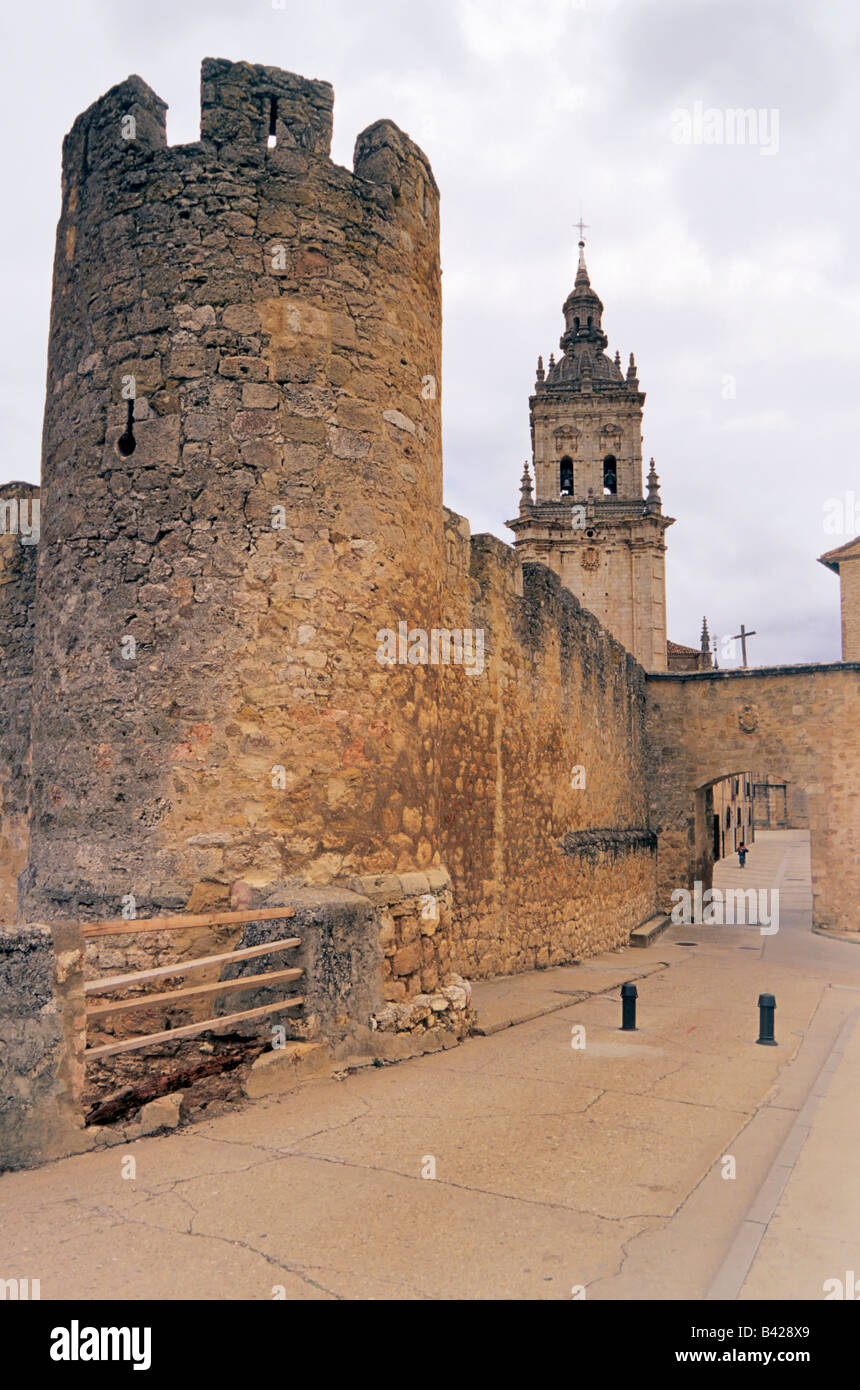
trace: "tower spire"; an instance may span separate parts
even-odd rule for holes
[[[585,246],[584,233],[588,225],[584,223],[581,214],[579,221],[573,225],[579,229],[579,243],[578,241],[579,252],[577,274],[581,271],[585,272],[587,280],[587,269],[585,264],[584,251]]]
[[[585,357],[590,357],[592,351],[603,352],[609,343],[601,325],[603,304],[591,285],[585,258],[584,223],[581,218],[576,225],[580,230],[578,261],[573,289],[564,304],[565,330],[559,343],[566,356],[577,355],[577,349],[585,349]]]

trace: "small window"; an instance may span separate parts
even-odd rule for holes
[[[603,489],[604,495],[617,495],[617,461],[614,455],[610,454],[603,459]]]
[[[270,103],[269,127],[267,144],[269,148],[274,148],[277,144],[277,129],[278,101],[276,97],[272,97]]]
[[[587,327],[590,329],[592,326],[593,321],[592,316],[588,316],[587,321]]]
[[[569,456],[565,456],[560,463],[560,495],[573,497],[573,461]]]
[[[578,316],[574,317],[574,327],[577,332],[580,327],[580,320]]]

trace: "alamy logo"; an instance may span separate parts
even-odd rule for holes
[[[676,889],[671,895],[671,901],[675,904],[670,915],[671,923],[687,925],[759,925],[761,935],[772,935],[779,931],[779,889],[727,889],[711,888],[704,891],[702,881],[695,880],[693,894],[686,889]]]
[[[826,534],[837,535],[854,536],[860,528],[860,501],[853,490],[848,490],[840,497],[829,498],[824,502],[825,514],[823,521],[823,528]]]
[[[81,1326],[77,1319],[71,1321],[70,1327],[56,1327],[52,1329],[50,1355],[53,1361],[132,1361],[134,1370],[149,1370],[151,1363],[151,1328],[107,1327]]]
[[[400,621],[396,633],[389,628],[379,630],[376,635],[377,646],[376,659],[380,665],[426,665],[453,664],[462,665],[468,676],[480,675],[484,669],[484,630],[433,629],[429,632],[419,628],[410,629],[406,621]]]
[[[860,1297],[860,1280],[856,1279],[854,1270],[845,1271],[844,1281],[838,1278],[832,1278],[824,1281],[822,1287],[825,1297],[825,1301],[836,1300],[858,1301]]]
[[[0,1279],[0,1299],[13,1301],[40,1300],[40,1279]]]
[[[679,108],[672,112],[672,139],[675,144],[718,145],[745,145],[758,146],[760,155],[775,155],[779,149],[779,110],[775,108],[705,108],[701,101],[696,101],[691,109]]]
[[[12,498],[10,499],[0,499],[0,535],[8,534],[19,535],[22,545],[32,545],[37,543],[40,537],[40,501],[37,497],[20,499]]]

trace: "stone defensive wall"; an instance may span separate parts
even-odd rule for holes
[[[649,674],[646,679],[648,768],[651,825],[658,836],[658,903],[664,911],[671,905],[671,892],[698,879],[710,887],[713,860],[705,794],[714,781],[757,767],[805,792],[810,828],[813,892],[813,922],[816,927],[857,934],[860,879],[857,838],[860,827],[860,662],[838,663],[682,674]]]
[[[485,669],[480,677],[446,668],[441,694],[442,844],[453,883],[452,963],[465,976],[484,976],[558,964],[626,944],[631,930],[655,913],[655,847],[648,833],[648,791],[645,768],[645,675],[634,660],[544,565],[521,565],[513,549],[490,535],[470,536],[468,522],[446,512],[445,626],[484,631]]]
[[[0,1014],[0,1167],[124,1138],[97,1119],[124,1093],[181,1064],[189,1077],[208,1065],[202,1031],[234,1005],[290,913],[303,1011],[286,1019],[295,1048],[328,1048],[334,1061],[392,1059],[456,1043],[471,1027],[469,979],[550,966],[625,945],[632,930],[666,907],[671,891],[709,873],[708,786],[729,773],[761,768],[803,786],[809,799],[817,923],[846,928],[860,888],[850,835],[858,820],[858,664],[650,677],[544,565],[519,563],[515,550],[442,507],[440,197],[426,157],[393,123],[380,120],[357,137],[352,170],[331,162],[332,88],[273,68],[209,59],[203,63],[200,141],[167,146],[164,102],[136,76],[115,87],[78,118],[64,143],[62,203],[55,257],[41,491],[20,483],[0,489],[20,524],[0,535]],[[231,1035],[247,1095],[263,1094],[279,1064],[254,1023],[251,1053],[243,1024]],[[92,1003],[113,971],[111,1000],[123,1005],[147,989],[146,1025],[184,1034],[138,1050],[139,1016]],[[203,983],[167,1000],[159,991],[176,963]],[[20,533],[24,497],[41,506],[38,545]],[[116,930],[117,923],[173,916],[175,930]]]

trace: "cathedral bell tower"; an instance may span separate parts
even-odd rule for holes
[[[539,357],[535,393],[529,398],[535,495],[527,462],[523,475],[519,516],[508,523],[521,559],[541,562],[557,572],[561,580],[647,670],[667,670],[664,533],[673,520],[662,513],[658,479],[652,458],[645,497],[642,484],[642,416],[645,397],[640,388],[632,352],[625,376],[618,351],[613,361],[606,353],[608,341],[602,327],[603,304],[591,286],[581,240],[574,288],[563,305],[564,325],[558,362],[551,354],[547,370]]]

